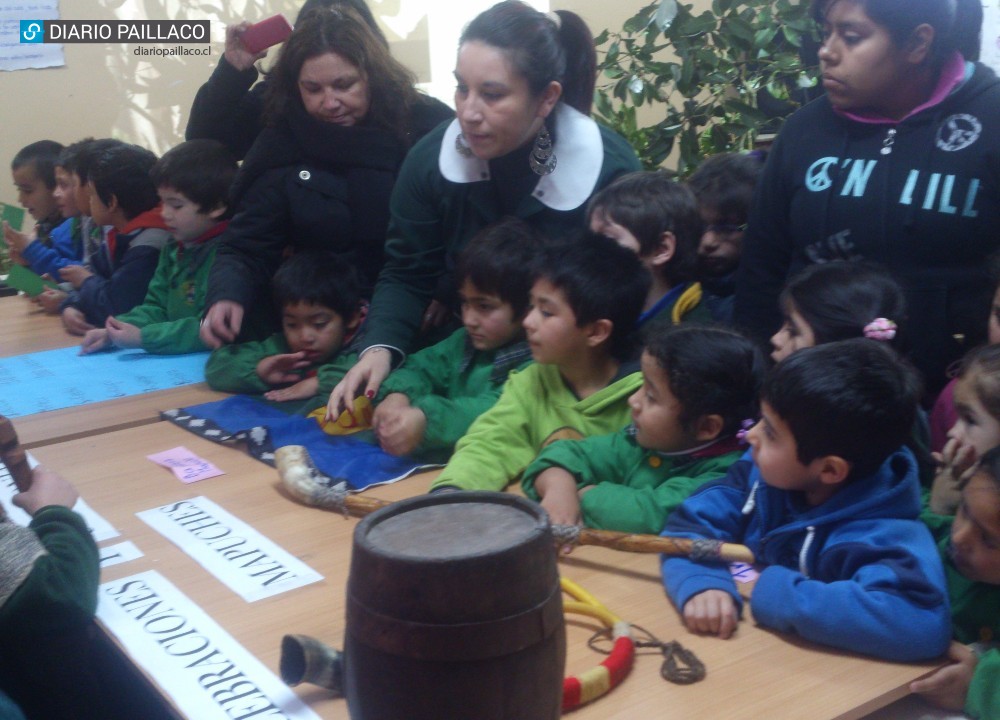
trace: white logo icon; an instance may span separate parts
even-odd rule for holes
[[[947,118],[939,130],[936,141],[937,147],[945,151],[952,152],[961,150],[975,143],[981,135],[982,129],[980,121],[974,116],[967,114],[956,114]]]
[[[37,23],[32,23],[28,25],[28,28],[22,34],[24,39],[28,41],[34,41],[36,34],[42,32],[42,27]]]

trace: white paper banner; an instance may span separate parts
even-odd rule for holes
[[[4,464],[0,461],[0,504],[9,519],[17,525],[27,527],[31,520],[31,515],[12,504],[11,498],[18,492],[12,477]],[[81,497],[74,506],[73,510],[82,516],[95,541],[99,542],[120,536],[120,532],[116,529],[105,519],[94,511]],[[31,454],[27,453],[27,459],[30,467],[34,468],[39,464]]]
[[[321,575],[248,525],[205,497],[201,496],[137,513],[138,517],[169,539],[231,589],[249,602],[279,594],[323,579]]]
[[[100,564],[101,568],[109,567],[143,557],[143,553],[135,544],[130,541],[126,541],[110,546],[99,548],[100,560]]]
[[[156,571],[149,571],[100,585],[97,617],[124,647],[135,663],[142,667],[171,699],[184,717],[206,720],[255,720],[280,718],[319,720],[317,716],[271,672],[201,609]]]

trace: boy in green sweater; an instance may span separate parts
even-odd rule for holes
[[[974,719],[990,719],[1000,717],[1000,582],[1000,448],[996,448],[983,455],[976,470],[961,489],[961,502],[954,517],[938,515],[926,509],[922,517],[935,535],[943,560],[951,605],[953,640],[947,656],[953,662],[911,685],[910,690],[935,705],[950,710],[959,710]]]
[[[565,437],[578,438],[618,431],[629,422],[628,397],[642,384],[634,364],[624,362],[632,353],[631,337],[650,282],[637,256],[606,237],[583,231],[540,250],[530,296],[530,309],[523,323],[535,364],[511,374],[496,405],[478,418],[458,444],[454,455],[432,486],[432,491],[442,488],[501,491],[516,478],[548,442]]]
[[[209,271],[217,249],[219,239],[227,225],[228,191],[237,170],[234,160],[220,143],[210,140],[193,140],[181,144],[164,154],[149,172],[162,203],[160,211],[171,237],[162,250],[143,303],[120,315],[109,317],[103,327],[86,331],[81,347],[81,354],[88,354],[113,346],[121,348],[140,348],[155,354],[179,354],[207,350],[199,337],[199,322],[203,312]]]
[[[263,393],[266,399],[276,401],[306,400],[322,392],[328,394],[356,360],[356,353],[342,354],[342,349],[349,344],[360,326],[364,313],[359,279],[355,268],[330,253],[319,251],[305,251],[293,255],[280,266],[272,281],[273,295],[281,313],[282,331],[263,340],[223,346],[212,352],[206,366],[206,380],[213,389],[228,392],[250,394]]]
[[[526,313],[532,278],[530,264],[540,240],[532,228],[521,220],[510,219],[484,229],[471,240],[459,257],[456,270],[456,282],[460,299],[463,327],[444,340],[407,357],[404,365],[388,377],[379,390],[381,401],[373,414],[373,429],[382,449],[395,456],[413,453],[445,459],[476,418],[495,404],[510,371],[526,366],[532,360],[521,323]]]
[[[756,345],[736,332],[721,328],[689,325],[655,327],[648,337],[641,361],[643,384],[629,399],[633,424],[617,433],[556,442],[544,449],[524,473],[521,485],[528,497],[540,501],[554,524],[577,525],[635,533],[660,534],[668,515],[697,487],[721,476],[744,453],[737,436],[742,423],[757,416],[757,398],[764,371],[764,359]]]

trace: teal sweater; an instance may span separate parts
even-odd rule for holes
[[[532,364],[523,370],[512,372],[497,403],[476,420],[456,446],[456,451],[448,464],[432,485],[432,489],[447,486],[468,490],[502,490],[519,476],[547,443],[564,438],[579,438],[614,432],[623,428],[631,420],[627,399],[641,384],[641,373],[632,373],[613,382],[598,392],[582,400],[577,398],[567,386],[556,366],[548,364]]]
[[[581,513],[585,525],[595,528],[637,533],[658,534],[662,531],[667,517],[688,495],[705,482],[722,477],[728,469],[743,453],[728,439],[694,454],[664,455],[638,446],[631,428],[627,428],[616,433],[577,440],[558,441],[545,448],[523,473],[522,487],[529,498],[540,500],[534,486],[537,475],[550,467],[562,467],[576,478],[578,488],[591,487],[581,498]]]
[[[402,367],[390,374],[380,389],[379,400],[392,393],[400,393],[408,397],[412,406],[423,411],[427,421],[423,440],[417,452],[442,451],[450,452],[476,419],[495,404],[511,370],[523,368],[531,362],[530,350],[522,340],[494,351],[478,351],[471,347],[466,330],[461,328],[441,342],[409,356]]]
[[[155,272],[151,280],[143,303],[116,317],[141,329],[142,348],[152,354],[181,354],[208,350],[199,336],[201,317],[205,309],[205,300],[208,284],[208,275],[218,247],[219,236],[226,226],[224,222],[216,225],[205,235],[206,239],[198,243],[183,245],[171,238],[161,251]]]

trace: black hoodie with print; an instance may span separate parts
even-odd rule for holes
[[[789,117],[770,153],[757,192],[744,245],[735,304],[735,322],[763,340],[781,325],[778,297],[787,280],[807,264],[861,257],[887,265],[903,285],[908,299],[911,355],[933,391],[943,384],[945,367],[984,337],[992,286],[986,260],[1000,245],[1000,81],[988,67],[968,63],[965,81],[939,103],[892,124],[860,122],[834,111],[825,95]]]

